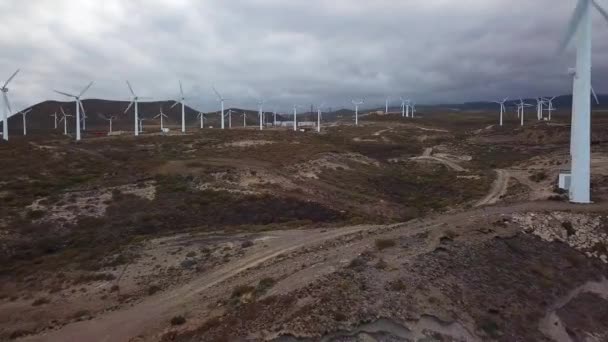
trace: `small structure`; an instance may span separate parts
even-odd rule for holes
[[[568,190],[570,189],[571,181],[571,171],[569,170],[560,170],[558,182],[558,187],[563,190]]]

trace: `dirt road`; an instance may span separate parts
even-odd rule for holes
[[[475,204],[475,207],[494,204],[507,192],[508,185],[510,178],[509,172],[505,170],[496,169],[497,177],[493,184],[493,185],[486,197],[485,197]]]
[[[317,230],[298,230],[278,232],[269,242],[269,247],[258,252],[220,267],[180,287],[155,296],[149,297],[131,307],[117,311],[111,312],[93,320],[74,323],[66,326],[59,330],[40,335],[27,338],[23,341],[126,341],[143,333],[153,331],[172,317],[179,308],[194,300],[196,295],[250,268],[257,266],[270,259],[303,247],[322,243],[325,241],[366,230],[377,228],[377,226],[353,226],[329,231]]]
[[[440,163],[457,172],[465,172],[468,170],[454,162],[444,158],[432,156],[418,156],[420,157],[415,157],[411,158],[412,160],[433,161]]]

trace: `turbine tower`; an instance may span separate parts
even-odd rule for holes
[[[524,100],[520,98],[520,102],[518,105],[518,113],[521,121],[520,125],[523,126],[524,124],[524,119],[525,107],[532,107],[533,105],[528,104],[523,101]]]
[[[67,117],[72,117],[72,115],[70,115],[66,114],[63,108],[64,107],[60,107],[60,108],[62,115],[62,116],[59,122],[63,121],[64,125],[64,135],[67,135]]]
[[[265,100],[261,99],[258,101],[259,119],[259,129],[262,130],[263,130],[263,115],[264,117],[263,110],[264,101]]]
[[[317,132],[320,133],[321,127],[321,121],[322,109],[320,109],[324,106],[324,102],[323,104],[318,105],[317,112]]]
[[[81,140],[80,117],[80,110],[82,109],[84,113],[84,108],[81,101],[81,98],[88,89],[92,86],[93,82],[90,82],[89,85],[82,90],[79,95],[73,95],[68,93],[62,92],[55,90],[56,93],[69,97],[74,98],[76,102],[76,140],[79,141]]]
[[[293,121],[294,131],[297,131],[297,109],[298,105],[294,105],[293,108]]]
[[[557,109],[553,106],[553,102],[552,101],[556,98],[555,96],[547,100],[546,98],[546,100],[548,104],[546,109],[545,109],[548,113],[548,121],[551,121],[552,119],[552,112],[556,110]]]
[[[563,51],[574,37],[576,35],[577,58],[574,79],[571,149],[571,169],[570,201],[574,203],[590,203],[590,153],[591,137],[590,133],[591,127],[590,117],[591,113],[591,100],[589,95],[591,91],[592,39],[592,25],[591,14],[593,5],[608,22],[608,13],[594,0],[579,0],[571,18],[567,32],[560,45],[559,51]]]
[[[116,117],[115,116],[111,116],[107,117],[108,116],[103,116],[100,114],[97,115],[99,116],[105,120],[109,122],[109,129],[108,133],[112,133],[113,131],[113,121]]]
[[[546,103],[544,98],[540,97],[538,98],[536,98],[537,104],[537,118],[539,121],[542,120],[543,116],[543,110],[544,106]]]
[[[500,105],[500,114],[499,125],[502,126],[503,126],[503,115],[506,109],[505,106],[505,104],[508,99],[508,97],[500,101],[494,102]]]
[[[139,123],[139,117],[138,106],[139,100],[144,99],[144,97],[140,97],[136,95],[129,81],[127,80],[126,82],[129,89],[132,95],[131,101],[130,103],[124,112],[125,113],[127,113],[132,106],[134,107],[134,135],[138,137],[140,130],[141,132],[141,126]]]
[[[221,94],[217,91],[215,87],[212,86],[212,88],[221,104],[221,129],[225,129],[225,123],[224,104],[227,99],[223,98]]]
[[[49,116],[54,118],[54,129],[57,129],[58,120],[58,116],[57,112],[53,112],[55,113]]]
[[[402,118],[403,117],[405,117],[406,104],[406,100],[402,97],[400,97],[401,103]]]
[[[200,129],[203,129],[204,127],[204,114],[203,112],[199,112],[197,116],[198,119],[200,119]]]
[[[358,113],[359,105],[363,104],[365,102],[362,100],[353,100],[352,103],[355,107],[355,125],[358,126]]]
[[[3,123],[3,139],[8,142],[8,118],[12,115],[12,111],[8,97],[8,93],[9,89],[7,87],[9,83],[10,83],[20,70],[14,72],[0,89],[2,93],[3,99],[4,104],[2,121]]]
[[[32,110],[31,108],[25,111],[23,111],[19,114],[22,114],[23,120],[23,135],[25,136],[27,135],[26,120],[26,115]]]
[[[385,100],[385,114],[388,114],[389,107],[389,103],[390,97],[387,96]]]
[[[169,118],[163,112],[162,106],[161,104],[159,114],[154,117],[153,118],[153,119],[160,118],[160,124],[161,132],[164,132],[164,127],[163,118]]]
[[[184,96],[183,89],[181,81],[179,81],[180,95],[178,99],[173,101],[176,102],[169,108],[174,108],[178,103],[181,104],[181,129],[182,133],[186,133],[185,122],[185,102],[186,98]]]

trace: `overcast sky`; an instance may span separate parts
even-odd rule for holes
[[[11,86],[10,96],[17,109],[48,99],[63,100],[52,89],[77,92],[93,79],[96,83],[85,97],[127,100],[129,94],[124,80],[130,80],[138,94],[160,100],[174,98],[178,92],[178,80],[182,80],[190,104],[202,110],[214,110],[219,106],[210,86],[215,85],[228,100],[227,106],[255,106],[256,98],[263,97],[268,102],[267,109],[276,105],[284,111],[294,104],[307,105],[323,102],[334,107],[348,107],[352,98],[363,98],[368,107],[383,104],[386,95],[391,95],[396,106],[400,95],[422,103],[441,103],[496,99],[500,97],[541,96],[568,93],[572,87],[566,70],[574,64],[573,46],[561,57],[555,54],[575,4],[574,0],[198,0],[4,0],[0,4],[0,79],[5,80],[17,67],[22,70]],[[598,92],[608,92],[608,24],[595,12],[594,21],[593,85]],[[607,8],[608,0],[597,0]]]

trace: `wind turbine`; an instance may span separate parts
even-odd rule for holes
[[[537,118],[539,121],[542,120],[543,116],[543,108],[546,103],[544,98],[540,97],[538,98],[536,98],[537,104]]]
[[[499,122],[500,126],[503,126],[503,115],[506,109],[505,106],[505,104],[508,99],[508,96],[501,101],[494,102],[500,105],[500,117]]]
[[[546,100],[548,104],[546,111],[548,111],[548,121],[551,121],[552,117],[552,112],[556,110],[552,102],[556,97],[555,96],[549,99],[546,99]]]
[[[389,104],[390,97],[387,96],[385,102],[385,114],[388,114]]]
[[[518,105],[518,111],[521,122],[520,126],[521,125],[522,127],[524,124],[524,117],[525,107],[532,107],[532,105],[525,103],[520,97],[520,102]]]
[[[109,122],[109,133],[112,133],[113,131],[113,120],[117,117],[113,116],[108,116],[110,117],[105,116],[101,116],[101,114],[98,115],[103,118],[105,120]]]
[[[400,97],[401,103],[401,105],[402,117],[406,117],[405,116],[406,100],[402,97]]]
[[[232,120],[232,111],[231,107],[228,111],[228,127],[230,130],[232,126],[231,122],[232,122],[231,118]]]
[[[55,113],[49,116],[52,117],[54,117],[54,129],[57,129],[58,117],[58,116],[57,112],[53,112]]]
[[[218,92],[216,88],[212,86],[212,88],[221,104],[221,129],[225,129],[225,125],[224,108],[224,104],[227,99],[223,98],[221,94]]]
[[[246,111],[243,111],[242,115],[243,117],[243,127],[247,127],[246,118]]]
[[[577,58],[574,79],[571,149],[572,166],[570,192],[570,201],[576,203],[590,203],[590,166],[591,124],[590,120],[591,110],[591,100],[589,95],[591,91],[592,37],[592,23],[591,16],[592,4],[608,22],[608,12],[601,7],[596,0],[579,0],[573,14],[566,34],[560,45],[559,51],[563,51],[576,34]]]
[[[25,111],[20,112],[21,115],[22,113],[23,121],[23,135],[25,136],[27,135],[26,122],[26,115],[32,110],[31,108]]]
[[[262,99],[261,98],[258,102],[258,106],[259,114],[258,112],[259,120],[259,129],[262,130],[263,130],[263,110],[264,100]]]
[[[142,117],[143,118],[139,118],[139,130],[142,134],[143,132],[143,121],[146,120],[146,119]]]
[[[132,95],[131,101],[130,103],[124,112],[125,113],[127,113],[132,106],[134,107],[134,135],[138,137],[140,130],[141,132],[139,121],[138,104],[140,99],[145,99],[144,97],[140,97],[136,95],[129,81],[127,80],[126,82],[130,91]]]
[[[183,89],[181,81],[179,81],[180,95],[179,93],[180,97],[176,100],[174,100],[175,103],[169,108],[174,108],[177,104],[181,104],[182,113],[181,114],[181,119],[182,117],[181,124],[181,129],[182,133],[186,133],[185,122],[185,102],[186,98],[184,96]]]
[[[355,125],[358,126],[358,113],[359,105],[363,104],[365,102],[362,100],[353,100],[352,103],[355,107]]]
[[[197,116],[198,119],[200,119],[200,129],[203,129],[204,127],[204,114],[203,112],[199,112]]]
[[[79,141],[81,140],[80,117],[80,109],[84,112],[84,108],[81,101],[81,98],[84,94],[93,84],[93,82],[90,82],[89,85],[82,90],[79,95],[74,95],[67,93],[55,90],[56,93],[69,97],[74,98],[76,102],[76,140]]]
[[[160,124],[161,132],[164,132],[164,127],[163,118],[169,118],[163,113],[162,104],[160,107],[160,111],[158,115],[154,116],[153,119],[160,118]]]
[[[411,118],[414,118],[415,117],[416,109],[416,104],[415,102],[411,102],[409,106],[410,106],[411,110]]]
[[[294,105],[293,108],[293,121],[294,131],[297,131],[297,109],[298,105]]]
[[[2,121],[3,123],[3,139],[8,142],[8,118],[12,115],[12,111],[8,97],[9,88],[7,88],[8,85],[17,74],[20,70],[14,72],[0,89],[2,93],[4,105]]]
[[[324,105],[324,103],[320,105],[318,105],[317,112],[317,132],[319,133],[321,129],[321,117],[322,111],[321,109]]]
[[[67,135],[67,117],[72,117],[72,115],[70,115],[66,114],[63,108],[64,107],[60,107],[60,108],[62,115],[62,116],[59,122],[63,121],[64,123],[64,135]]]
[[[277,111],[276,106],[273,111],[273,127],[277,128],[276,127],[276,123]]]

